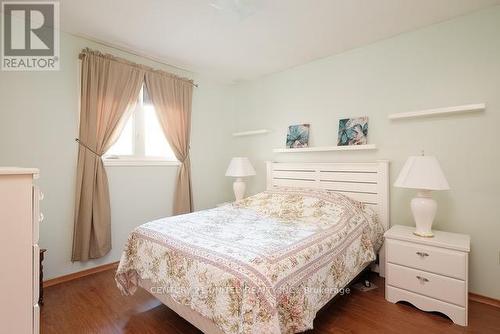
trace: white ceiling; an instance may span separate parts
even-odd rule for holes
[[[442,21],[495,4],[500,4],[500,0],[120,0],[61,0],[61,30],[85,36],[160,59],[165,62],[188,70],[230,81],[248,80],[361,46],[408,31]]]

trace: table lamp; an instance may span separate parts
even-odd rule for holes
[[[414,234],[423,237],[433,237],[432,229],[432,224],[436,214],[437,208],[437,202],[432,198],[431,191],[442,190],[446,190],[450,189],[447,181],[437,159],[433,156],[426,156],[422,154],[421,156],[412,156],[408,158],[400,173],[394,185],[395,187],[417,189],[417,195],[411,201],[411,210],[415,221],[416,227]]]
[[[255,170],[247,157],[234,157],[230,162],[225,175],[228,176],[235,177],[236,179],[233,184],[233,190],[237,201],[243,199],[244,197],[246,186],[245,182],[242,177],[246,177],[256,175]]]

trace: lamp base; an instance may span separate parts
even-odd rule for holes
[[[238,178],[234,181],[233,185],[233,189],[235,196],[236,201],[242,200],[244,197],[245,192],[246,188],[246,185],[242,178]]]
[[[434,234],[432,232],[428,233],[421,233],[414,231],[413,234],[417,236],[422,237],[430,238],[434,237]]]
[[[433,237],[432,228],[433,221],[435,217],[437,209],[437,203],[431,196],[431,192],[427,190],[421,190],[417,192],[417,196],[412,199],[411,204],[411,209],[415,221],[416,227],[415,235],[423,237]]]

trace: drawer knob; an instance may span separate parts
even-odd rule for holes
[[[43,222],[44,218],[44,217],[43,213],[40,213],[39,220],[39,222]]]
[[[44,193],[40,191],[39,196],[39,201],[42,201],[44,198]]]
[[[417,275],[416,277],[419,281],[423,283],[428,282],[430,281],[426,278],[421,276],[419,276]]]
[[[429,254],[427,253],[418,251],[417,253],[416,251],[416,254],[423,258],[429,256]]]

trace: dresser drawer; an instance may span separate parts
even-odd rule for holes
[[[387,239],[386,242],[386,252],[387,262],[423,270],[463,280],[466,280],[466,264],[467,254],[463,252],[422,245],[396,240]]]
[[[43,214],[40,213],[40,202],[43,198],[43,195],[40,190],[37,186],[33,186],[33,191],[32,198],[33,196],[32,204],[33,208],[32,209],[32,240],[33,244],[37,244],[39,241],[39,226],[40,224],[43,220]]]
[[[38,303],[39,297],[40,275],[40,250],[39,245],[35,244],[34,246],[33,244],[33,302],[34,304]]]
[[[39,334],[40,332],[40,308],[38,304],[35,304],[33,307],[33,333],[35,334]]]
[[[419,294],[464,307],[466,304],[466,289],[465,282],[463,281],[418,270],[388,263],[386,267],[386,282],[388,285],[407,290]]]

